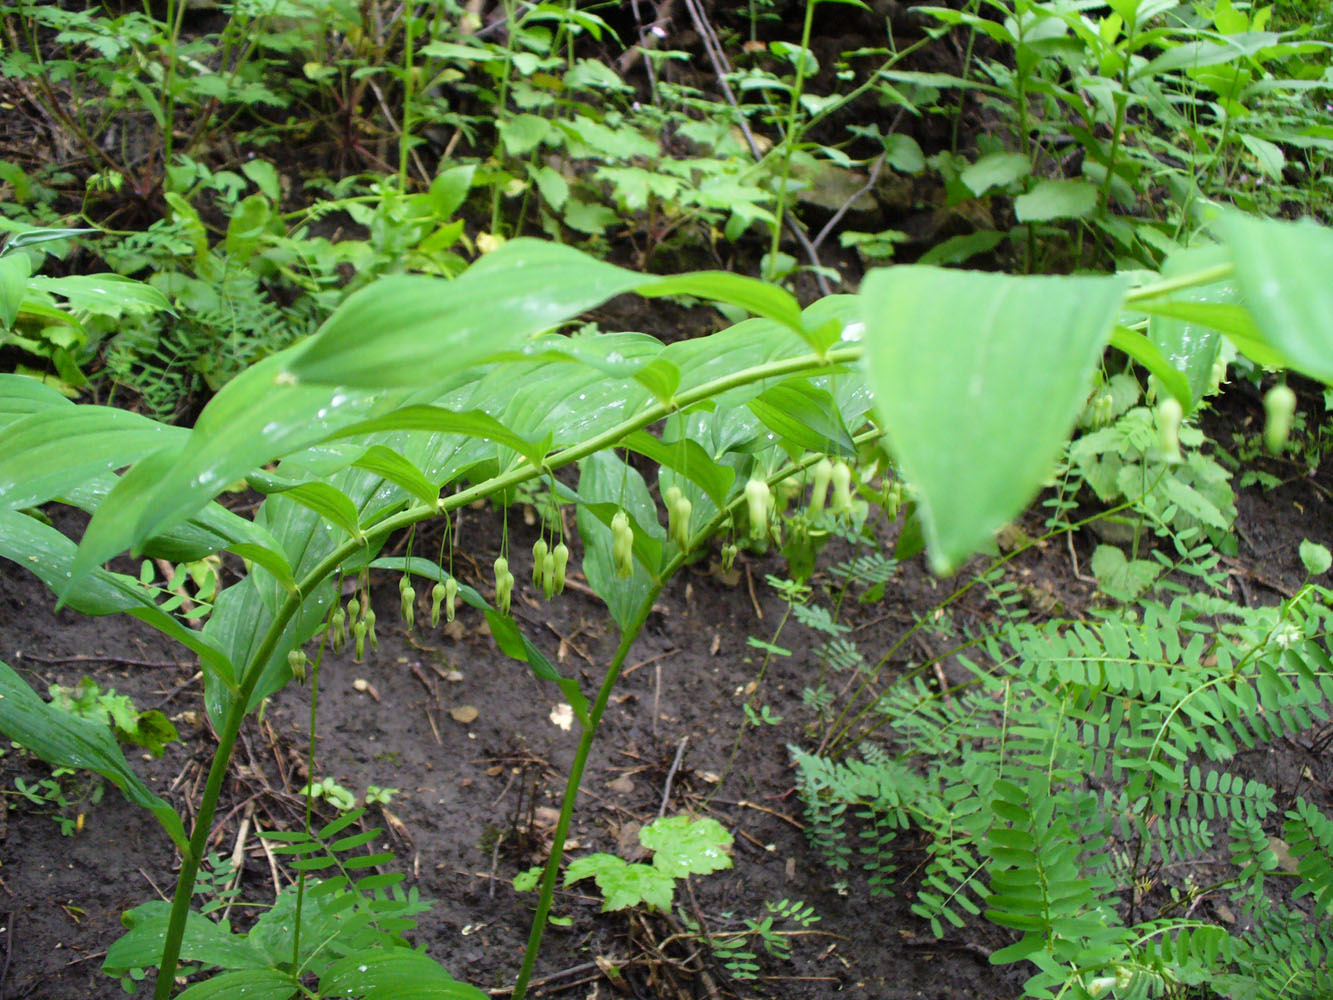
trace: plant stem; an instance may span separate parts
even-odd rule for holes
[[[795,82],[792,91],[782,145],[781,162],[775,217],[765,278],[772,281],[775,275],[787,198],[791,157],[802,130],[798,123],[799,102],[805,80],[806,59],[810,58],[809,46],[814,10],[818,0],[807,0],[799,53],[797,54]]]
[[[601,719],[629,652],[647,620],[665,579],[670,579],[668,571],[649,592],[640,610],[622,634],[620,642],[606,673],[588,717],[588,724],[582,728],[579,742],[566,784],[559,817],[553,834],[549,857],[544,870],[537,907],[520,969],[511,996],[512,1000],[523,1000],[537,959],[544,931],[552,904],[565,843],[572,818],[582,777]],[[680,563],[679,556],[672,565]]]

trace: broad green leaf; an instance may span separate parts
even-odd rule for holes
[[[606,451],[593,454],[582,462],[577,497],[577,522],[584,545],[583,570],[590,586],[605,603],[617,625],[623,630],[633,622],[656,591],[656,574],[660,571],[661,547],[666,535],[658,520],[657,508],[640,474],[611,452]],[[634,531],[634,568],[630,578],[620,578],[614,569],[610,523],[616,511],[624,509]]]
[[[1303,565],[1310,576],[1319,576],[1327,572],[1333,564],[1333,553],[1325,546],[1306,539],[1301,542],[1299,548],[1299,554]]]
[[[753,278],[721,271],[710,271],[684,274],[659,279],[641,288],[639,293],[648,297],[686,294],[740,306],[754,315],[774,320],[799,332],[803,330],[800,306],[792,295],[776,285]]]
[[[171,911],[171,903],[160,900],[153,900],[136,907],[122,915],[122,921],[130,929],[110,946],[103,963],[103,971],[113,975],[122,975],[133,969],[155,967],[161,958]],[[219,924],[192,910],[187,915],[180,953],[181,961],[197,962],[206,967],[220,967],[227,970],[262,969],[267,965],[266,958],[242,937],[233,934],[226,923]]]
[[[1270,32],[1248,32],[1226,37],[1217,41],[1200,40],[1183,43],[1169,49],[1137,69],[1132,75],[1131,80],[1154,79],[1171,70],[1199,68],[1222,63],[1239,62],[1245,57],[1277,44],[1282,40],[1281,34]]]
[[[695,818],[679,815],[658,819],[640,829],[639,840],[644,847],[654,852],[653,866],[675,878],[684,878],[696,874],[707,874],[732,867],[732,859],[729,853],[733,838],[719,822],[709,817]]]
[[[1175,368],[1154,343],[1145,336],[1117,324],[1108,340],[1111,346],[1132,358],[1154,375],[1166,390],[1180,402],[1187,412],[1194,405],[1189,384],[1184,374]]]
[[[349,497],[333,486],[322,482],[308,482],[283,491],[287,497],[315,512],[326,520],[339,527],[351,538],[361,538],[362,533],[357,509]]]
[[[645,431],[636,431],[624,438],[620,443],[624,447],[644,455],[662,466],[673,470],[685,479],[698,485],[720,510],[725,505],[735,474],[731,468],[716,462],[694,441],[689,439],[668,443]]]
[[[431,206],[439,219],[445,219],[453,215],[463,203],[471,186],[476,167],[474,163],[450,168],[440,172],[431,184],[428,194]]]
[[[992,188],[1005,186],[1026,176],[1030,172],[1031,166],[1028,158],[1018,153],[992,153],[983,156],[963,169],[958,178],[976,195],[980,196]]]
[[[290,975],[271,968],[262,968],[222,973],[202,982],[194,984],[176,996],[176,1000],[277,1000],[288,1000],[301,994],[299,986]]]
[[[1152,311],[1153,302],[1148,302],[1148,310],[1151,314],[1147,335],[1174,368],[1185,376],[1190,390],[1190,400],[1180,400],[1187,414],[1197,406],[1212,385],[1212,369],[1221,349],[1221,339],[1215,327]],[[1165,260],[1161,273],[1163,279],[1175,278],[1224,262],[1227,256],[1224,247],[1212,246],[1175,252]],[[1221,305],[1229,305],[1235,302],[1234,283],[1226,282],[1192,288],[1175,294],[1172,301]]]
[[[436,433],[460,434],[489,440],[510,448],[527,458],[535,466],[540,466],[545,456],[545,444],[531,441],[515,433],[493,417],[483,411],[456,412],[436,406],[412,405],[350,425],[329,436],[330,440],[376,434],[392,430],[430,431]]]
[[[0,330],[12,327],[26,293],[28,280],[31,273],[30,263],[26,254],[12,253],[0,257]]]
[[[216,673],[228,684],[234,683],[234,673],[227,657],[202,634],[187,628],[157,606],[135,578],[97,568],[71,582],[71,570],[76,554],[76,544],[53,528],[27,515],[14,511],[0,510],[0,558],[8,559],[37,576],[53,591],[64,591],[66,604],[80,613],[97,616],[123,612],[140,619],[195,652],[208,669]]]
[[[1128,283],[1121,277],[1018,277],[913,266],[878,270],[866,277],[862,293],[870,383],[890,447],[919,496],[924,531],[936,571],[954,570],[966,557],[989,542],[994,532],[1021,512],[1049,474],[1085,400],[1092,373],[1107,342]]]
[[[799,449],[849,457],[855,454],[855,445],[843,422],[832,397],[827,391],[812,386],[805,379],[793,379],[772,386],[748,402],[749,407],[769,429]]]
[[[0,429],[4,429],[18,419],[27,415],[55,408],[69,408],[75,405],[53,388],[29,377],[12,374],[0,374]]]
[[[1134,309],[1152,316],[1169,317],[1197,327],[1207,327],[1223,333],[1240,352],[1255,363],[1272,368],[1285,368],[1283,357],[1266,342],[1253,317],[1244,306],[1207,303],[1195,303],[1171,300],[1148,300],[1134,303]]]
[[[382,445],[373,445],[354,463],[356,467],[372,471],[405,489],[426,504],[436,504],[439,498],[439,488],[431,483],[415,465],[396,452]]]
[[[4,452],[0,459],[0,505],[16,508],[39,505],[98,474],[129,465],[173,442],[183,441],[188,432],[126,410],[98,406],[57,407],[32,414],[7,426]]]
[[[1015,199],[1014,206],[1016,217],[1022,222],[1035,222],[1071,218],[1082,218],[1091,214],[1096,207],[1098,194],[1096,186],[1090,182],[1079,180],[1041,180],[1031,190]]]
[[[497,133],[508,154],[515,157],[521,157],[530,152],[543,142],[553,131],[550,121],[538,115],[532,114],[520,114],[515,116],[501,119],[496,122]]]
[[[1236,266],[1236,281],[1244,303],[1256,320],[1264,343],[1295,370],[1326,383],[1333,383],[1333,303],[1333,230],[1307,221],[1293,223],[1258,219],[1228,211],[1217,224]]]
[[[63,297],[73,311],[106,316],[143,315],[161,311],[171,311],[170,302],[159,290],[142,282],[114,274],[107,273],[95,275],[75,275],[56,278],[38,275],[29,280],[29,287]]]
[[[982,230],[969,234],[952,237],[932,247],[917,262],[924,265],[943,265],[960,264],[978,254],[990,251],[1005,239],[1008,234],[993,230]]]
[[[341,958],[328,967],[320,977],[319,996],[355,996],[365,1000],[425,1000],[430,997],[439,1000],[487,1000],[486,994],[472,986],[458,982],[425,953],[404,947],[388,949],[371,949],[354,952]]]
[[[499,352],[515,349],[534,334],[653,279],[602,262],[569,247],[526,238],[510,241],[452,280],[405,274],[384,278],[351,295],[290,360],[286,373],[299,382],[370,388],[434,384]]]
[[[77,717],[46,702],[7,664],[0,662],[0,733],[29,750],[48,764],[91,771],[105,778],[122,791],[129,801],[152,812],[177,847],[185,849],[188,839],[183,824],[171,805],[150,791],[128,764],[111,730],[106,723]]]
[[[282,376],[293,353],[289,350],[268,357],[232,380],[207,404],[184,444],[167,447],[141,460],[127,471],[95,513],[82,540],[75,568],[75,576],[187,519],[229,485],[271,461],[325,439],[338,429],[366,418],[375,407],[388,405],[388,401],[335,387],[293,386]]]

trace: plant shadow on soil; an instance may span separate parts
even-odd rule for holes
[[[783,722],[746,733],[734,766],[727,768],[755,665],[747,636],[769,640],[784,604],[762,578],[784,570],[778,557],[743,557],[734,585],[696,563],[664,592],[612,700],[580,794],[570,854],[632,849],[635,827],[658,816],[672,763],[685,741],[665,812],[708,811],[735,834],[734,869],[693,879],[698,908],[712,920],[763,916],[765,900],[802,900],[822,918],[793,942],[790,961],[761,956],[759,980],[736,983],[717,964],[698,977],[682,959],[653,960],[650,947],[670,934],[660,921],[599,913],[599,901],[578,888],[558,893],[555,912],[573,922],[548,929],[532,996],[677,998],[707,995],[707,982],[733,997],[996,998],[1021,993],[1022,969],[991,966],[986,957],[1011,939],[992,925],[975,922],[937,942],[909,908],[922,845],[905,834],[899,858],[900,894],[872,898],[858,875],[841,887],[807,842],[785,746],[806,741],[800,694],[814,665],[794,624],[778,641],[796,654],[776,661],[766,675],[763,700]],[[515,892],[512,877],[542,860],[577,736],[551,720],[560,692],[498,653],[475,612],[462,614],[453,629],[403,631],[392,576],[375,583],[381,647],[362,664],[327,654],[319,675],[317,778],[331,777],[361,797],[370,784],[402,789],[387,808],[368,813],[414,887],[436,904],[411,937],[457,977],[504,996],[518,967],[536,894]],[[117,983],[99,972],[103,952],[120,932],[120,912],[172,889],[175,855],[155,822],[110,790],[72,837],[22,802],[7,814],[0,855],[0,998],[57,1000],[124,995]],[[132,618],[89,619],[61,610],[37,580],[6,564],[0,610],[0,656],[40,690],[88,676],[174,718],[183,738],[156,761],[128,754],[152,787],[186,810],[198,795],[215,742],[203,722],[196,666],[177,648]],[[211,848],[229,856],[249,815],[241,899],[268,902],[287,873],[271,867],[252,830],[296,827],[303,808],[310,688],[291,686],[245,728]],[[1241,551],[1233,576],[1238,597],[1273,604],[1303,576],[1295,550],[1301,539],[1333,540],[1326,500],[1332,478],[1326,469],[1315,483],[1300,477],[1275,491],[1244,490],[1239,498]],[[596,600],[575,590],[547,604],[520,583],[515,617],[562,671],[593,689],[614,649],[615,632]],[[949,592],[915,558],[901,568],[883,601],[851,610],[857,643],[868,652],[888,647],[917,613],[926,612]],[[1313,733],[1239,755],[1237,771],[1277,786],[1282,808],[1297,790],[1327,810],[1331,775]],[[1075,577],[1063,543],[1026,552],[1008,570],[1073,609],[1087,606],[1092,587]],[[467,510],[461,534],[476,565],[462,564],[462,579],[474,583],[499,544],[498,516],[488,510]],[[13,804],[16,777],[41,778],[42,766],[10,750],[0,760],[0,786]],[[1255,401],[1232,393],[1216,420],[1239,426]],[[536,533],[531,524],[512,529],[512,552],[524,552]],[[622,971],[619,992],[603,971],[612,964]]]

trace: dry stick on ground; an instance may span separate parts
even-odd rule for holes
[[[578,975],[600,969],[596,962],[588,962],[561,970],[530,982],[529,988],[534,989],[539,988],[570,976]],[[507,986],[486,990],[487,994],[493,996],[504,996],[512,992],[512,987]]]
[[[756,162],[762,160],[763,155],[744,115],[726,79],[731,70],[720,44],[698,0],[685,0],[693,22],[701,38],[726,100],[736,113],[738,125]],[[782,222],[803,249],[812,267],[817,286],[821,295],[828,296],[833,292],[823,273],[823,267],[816,248],[811,242],[800,223],[789,213],[785,213]]]
[[[666,777],[662,798],[658,813],[659,818],[664,816],[669,800],[673,781],[682,761],[683,755],[689,739],[688,735],[681,739],[672,764]]]

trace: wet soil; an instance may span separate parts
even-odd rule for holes
[[[778,640],[795,655],[776,659],[763,680],[762,700],[782,722],[738,736],[759,662],[748,638],[772,639],[785,606],[763,577],[783,571],[778,559],[743,556],[733,577],[702,561],[672,582],[628,662],[583,783],[569,853],[633,851],[637,827],[663,813],[692,812],[716,817],[734,834],[734,868],[694,880],[689,909],[718,930],[763,914],[765,901],[801,900],[822,918],[792,941],[790,960],[760,957],[759,979],[737,982],[715,963],[688,962],[686,953],[655,950],[673,931],[659,916],[599,913],[599,900],[577,889],[559,894],[555,911],[571,923],[548,931],[533,996],[675,998],[714,995],[747,998],[996,998],[1021,992],[1022,970],[990,965],[988,955],[1008,942],[1003,930],[976,922],[937,942],[911,913],[912,841],[906,838],[899,894],[872,898],[859,877],[834,876],[806,842],[786,746],[810,745],[799,691],[810,682],[812,635],[793,625]],[[319,678],[316,771],[362,796],[370,784],[401,789],[387,807],[369,813],[410,884],[435,903],[411,937],[460,978],[504,996],[518,966],[536,896],[513,889],[513,876],[543,859],[577,736],[556,722],[559,691],[499,654],[479,618],[462,615],[451,628],[406,634],[398,620],[395,580],[375,584],[382,645],[361,664],[327,654]],[[54,819],[16,794],[16,780],[36,781],[50,772],[12,748],[0,760],[0,787],[8,804],[0,847],[0,997],[57,1000],[124,995],[98,968],[126,908],[172,891],[175,854],[154,821],[109,789],[99,802],[78,801],[75,781],[66,818],[83,817],[78,831],[64,837]],[[130,758],[152,786],[190,818],[215,741],[202,718],[197,664],[147,627],[125,617],[94,620],[60,610],[34,577],[0,565],[0,656],[40,690],[88,676],[172,717],[183,737],[158,761],[136,751]],[[253,830],[298,827],[309,742],[311,688],[292,686],[247,726],[218,815],[212,849],[243,857],[242,899],[266,904],[292,876],[265,853]],[[1309,476],[1299,463],[1269,463],[1283,487],[1242,490],[1232,588],[1247,603],[1273,603],[1300,584],[1299,540],[1333,541],[1329,470]],[[520,585],[515,617],[560,669],[594,690],[615,647],[615,628],[575,580],[575,587],[551,604]],[[918,557],[902,566],[883,600],[850,611],[858,645],[870,654],[948,594],[950,583],[929,577]],[[1312,735],[1241,756],[1241,771],[1327,806],[1333,777]],[[1007,569],[1032,594],[1044,591],[1074,615],[1094,597],[1062,544],[1026,552]],[[468,510],[464,527],[477,566],[488,565],[498,543],[498,517],[490,510]],[[1231,392],[1209,430],[1221,441],[1253,420],[1251,393]],[[536,529],[513,526],[512,551],[523,551]],[[1074,548],[1083,566],[1095,540],[1087,538]],[[242,927],[252,910],[238,905],[232,917]]]

